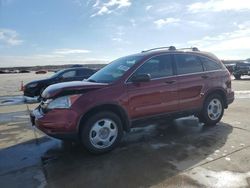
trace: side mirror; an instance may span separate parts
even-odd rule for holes
[[[148,82],[152,79],[151,78],[150,74],[138,74],[140,75],[136,75],[132,77],[131,81],[135,83],[144,82]]]

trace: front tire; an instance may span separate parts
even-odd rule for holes
[[[206,100],[205,101],[203,108],[199,116],[198,117],[200,121],[201,122],[202,122],[206,125],[215,125],[220,121],[223,116],[224,112],[224,109],[223,100],[221,96],[217,94],[213,94],[209,96],[208,96]]]
[[[88,119],[81,130],[81,140],[86,149],[92,153],[96,153],[97,154],[107,152],[115,148],[119,143],[121,139],[123,134],[122,123],[120,119],[115,113],[109,112],[99,112]]]

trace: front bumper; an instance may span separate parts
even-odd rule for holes
[[[231,91],[227,96],[227,106],[231,104],[231,102],[232,104],[235,98],[234,95],[234,91]]]
[[[35,127],[49,136],[60,139],[65,140],[78,140],[78,133],[77,133],[75,124],[77,117],[76,119],[76,114],[72,113],[74,111],[66,110],[53,110],[45,114],[41,111],[40,107],[38,107],[30,113],[30,120],[33,126],[35,126]]]

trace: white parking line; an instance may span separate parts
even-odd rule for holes
[[[235,91],[235,98],[238,99],[243,99],[250,98],[250,90],[245,90],[243,91]]]

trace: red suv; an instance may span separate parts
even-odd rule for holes
[[[61,139],[73,139],[81,141],[86,148],[91,152],[100,153],[108,151],[114,148],[120,141],[124,131],[128,132],[131,128],[141,122],[148,122],[157,118],[177,118],[190,115],[194,115],[207,125],[213,125],[219,122],[223,115],[224,111],[234,99],[234,92],[232,91],[230,74],[225,67],[217,57],[210,53],[200,51],[196,48],[186,49],[177,49],[172,46],[170,47],[160,48],[148,50],[137,54],[124,57],[117,59],[100,70],[84,81],[79,81],[55,84],[50,86],[43,91],[41,104],[31,114],[31,120],[40,130],[53,137]]]

